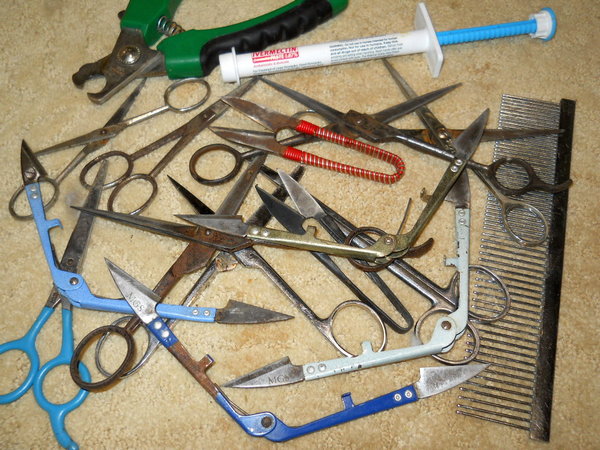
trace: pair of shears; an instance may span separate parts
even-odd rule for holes
[[[219,127],[211,127],[211,130],[224,139],[297,162],[386,184],[396,183],[403,175],[405,168],[404,161],[398,156],[390,152],[318,126],[310,122],[294,117],[288,116],[240,98],[229,96],[222,98],[225,102],[271,131],[266,133],[246,130],[241,130]],[[278,142],[275,137],[278,132],[287,129],[291,129],[306,135],[338,144],[345,147],[353,149],[390,164],[395,171],[391,174],[383,173],[349,165],[324,158]],[[444,95],[459,85],[453,85],[394,106],[385,110],[383,114],[392,116],[397,118],[410,113],[420,106],[428,103]]]
[[[499,201],[504,225],[513,239],[522,245],[531,246],[538,245],[546,239],[549,231],[544,215],[532,205],[509,197],[521,195],[528,192],[538,190],[553,193],[567,189],[571,185],[571,180],[554,185],[545,182],[537,176],[532,166],[526,160],[515,158],[502,158],[488,165],[482,164],[472,160],[468,161],[467,166],[484,184]],[[431,130],[401,130],[387,124],[395,119],[360,113],[354,110],[344,113],[296,91],[280,85],[266,78],[261,78],[261,80],[320,115],[329,121],[331,130],[341,130],[348,135],[364,138],[374,143],[391,142],[399,142],[418,151],[449,161],[455,157],[449,150],[437,146],[440,138],[455,137],[460,130],[439,129]],[[481,140],[499,140],[521,138],[560,133],[562,130],[542,129],[524,129],[520,130],[484,130]],[[512,211],[522,211],[530,213],[537,224],[537,233],[520,233],[511,227],[509,216]],[[516,166],[524,171],[523,184],[517,187],[504,186],[497,176],[498,171]],[[386,61],[386,65],[399,85],[403,84],[407,86],[406,82],[401,83],[399,75]],[[297,145],[307,141],[306,136],[298,136],[293,142]]]
[[[247,434],[256,437],[263,437],[271,441],[279,442],[286,441],[383,411],[414,402],[427,397],[438,394],[454,387],[475,376],[487,368],[488,364],[475,364],[453,367],[420,368],[420,380],[415,383],[359,404],[354,404],[350,392],[342,396],[344,409],[340,411],[300,426],[289,426],[271,412],[247,413],[228,398],[219,386],[208,377],[207,370],[214,364],[214,360],[207,354],[197,362],[168,326],[155,311],[156,301],[152,291],[135,280],[124,271],[110,262],[109,269],[114,280],[126,299],[133,305],[139,305],[134,310],[147,328],[193,377],[202,387]]]
[[[34,323],[23,337],[0,345],[0,354],[15,350],[25,353],[29,360],[29,373],[21,385],[11,392],[0,396],[0,404],[10,403],[19,399],[33,386],[34,395],[40,407],[49,414],[52,428],[58,443],[66,448],[78,448],[66,430],[65,421],[67,415],[82,404],[89,392],[81,390],[69,401],[62,404],[56,404],[49,401],[44,393],[43,384],[49,373],[60,366],[69,366],[74,349],[73,336],[72,305],[53,287],[49,297]],[[94,217],[81,212],[73,230],[59,265],[66,273],[80,273],[91,231]],[[59,305],[62,311],[62,341],[60,353],[40,367],[40,360],[36,345],[39,335],[46,323]],[[108,168],[105,163],[97,173],[93,186],[84,203],[85,207],[92,208],[97,206],[101,197],[102,185]],[[24,186],[32,187],[32,195],[42,195],[36,187],[44,173],[26,169],[23,173]],[[80,369],[86,380],[90,380],[90,373],[82,363]]]
[[[80,88],[90,79],[101,76],[105,78],[105,86],[100,92],[87,94],[94,103],[103,103],[134,79],[167,75],[171,78],[201,77],[209,74],[218,64],[218,55],[233,51],[241,52],[258,51],[283,40],[294,38],[314,28],[344,10],[348,0],[296,0],[278,9],[250,20],[224,27],[205,30],[191,30],[185,31],[171,20],[181,0],[154,0],[149,3],[145,0],[131,0],[120,20],[121,31],[111,53],[97,61],[83,65],[72,77],[74,84]],[[170,36],[159,42],[155,50],[151,48],[164,35]]]

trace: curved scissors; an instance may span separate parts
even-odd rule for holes
[[[158,187],[156,179],[162,170],[203,130],[211,123],[222,115],[230,107],[220,99],[201,112],[187,123],[152,143],[130,154],[119,151],[108,152],[90,161],[82,170],[80,177],[82,184],[86,185],[85,178],[89,170],[102,160],[112,158],[123,158],[127,164],[125,172],[118,178],[106,184],[105,187],[114,187],[108,199],[107,207],[109,211],[114,211],[114,203],[120,192],[130,183],[136,180],[144,181],[150,184],[151,192],[146,202],[129,213],[134,215],[139,213],[148,207],[157,194]],[[149,173],[133,173],[134,162],[150,154],[174,140],[178,140],[173,147],[168,151]],[[243,95],[257,82],[256,78],[251,80],[233,90],[229,95]]]
[[[522,245],[532,246],[540,244],[547,238],[549,231],[546,220],[542,213],[532,205],[522,201],[507,197],[514,196],[537,190],[554,193],[567,189],[572,184],[571,179],[555,185],[547,183],[540,179],[531,165],[526,160],[511,158],[504,158],[486,166],[472,160],[467,161],[467,167],[475,173],[498,200],[501,205],[504,225],[511,236]],[[444,147],[440,148],[414,137],[414,133],[404,132],[387,124],[398,117],[385,111],[374,114],[364,114],[353,111],[344,113],[296,91],[276,83],[269,79],[261,78],[262,81],[314,111],[330,122],[330,127],[335,130],[341,130],[349,136],[361,137],[376,143],[394,141],[402,143],[418,151],[449,161],[454,158],[452,152]],[[517,231],[513,230],[508,219],[509,213],[519,209],[528,211],[535,216],[541,229],[539,233],[531,233],[541,238],[518,235]],[[505,187],[496,175],[501,166],[517,165],[524,169],[527,179],[520,188]],[[523,130],[515,136],[515,130],[499,130],[500,134],[490,133],[495,139],[507,139],[519,137],[537,136],[541,134],[547,134],[552,130]],[[434,138],[439,144],[439,138],[449,138],[457,134],[452,130],[447,130],[442,124],[443,129],[430,130],[427,136]],[[386,66],[396,81],[406,93],[408,85],[386,61]],[[554,130],[557,134],[561,130]]]
[[[61,404],[56,404],[49,401],[45,395],[43,389],[44,380],[50,372],[60,366],[69,365],[74,350],[72,316],[72,304],[53,288],[49,297],[34,323],[26,334],[21,338],[0,345],[0,354],[13,350],[19,350],[26,354],[30,362],[30,370],[23,383],[12,392],[0,396],[0,403],[5,404],[18,400],[23,395],[33,386],[34,395],[39,406],[49,414],[53,431],[59,443],[65,447],[77,447],[66,431],[65,422],[66,415],[81,405],[89,393],[82,389],[68,402]],[[79,273],[91,231],[94,217],[87,214],[81,214],[72,233],[60,263],[60,267],[67,272]],[[59,304],[62,308],[62,342],[59,354],[47,362],[40,369],[40,359],[36,347],[36,342],[42,329]],[[93,208],[97,206],[100,199],[102,187],[107,171],[106,164],[103,164],[97,174],[92,188],[83,206]],[[90,373],[86,366],[81,363],[80,368],[84,378],[89,381]],[[40,177],[29,179],[24,179],[26,185],[32,182],[38,182]]]

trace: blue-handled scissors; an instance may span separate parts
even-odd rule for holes
[[[6,404],[18,400],[33,386],[34,395],[39,406],[49,414],[52,428],[59,444],[67,448],[77,448],[77,444],[72,439],[66,431],[65,422],[66,415],[81,405],[89,393],[82,389],[68,402],[61,404],[52,403],[46,397],[43,390],[43,384],[48,374],[56,368],[63,365],[69,366],[74,351],[72,317],[72,304],[54,288],[37,318],[27,333],[21,338],[0,345],[0,354],[19,349],[29,357],[30,367],[29,373],[21,385],[11,392],[0,396],[0,404]],[[91,231],[94,217],[90,215],[81,213],[72,233],[59,266],[64,270],[75,274],[80,271],[83,259]],[[62,342],[60,351],[58,355],[40,367],[40,359],[36,346],[36,342],[41,331],[59,304],[62,306]],[[107,166],[103,165],[96,176],[93,186],[85,202],[85,206],[94,207],[98,205],[104,180],[107,172]],[[43,170],[26,170],[23,177],[26,186],[39,182],[44,175]],[[85,378],[90,379],[90,372],[82,363],[80,369]]]

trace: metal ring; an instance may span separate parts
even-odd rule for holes
[[[165,90],[164,97],[165,104],[170,109],[177,112],[187,112],[197,108],[206,102],[210,95],[211,91],[210,85],[203,79],[199,78],[185,78],[174,82]],[[205,86],[206,90],[206,94],[200,101],[189,106],[177,107],[171,104],[170,99],[170,95],[174,90],[183,85],[190,83],[199,83]]]
[[[470,310],[469,315],[472,319],[479,323],[490,323],[501,319],[507,315],[509,311],[511,304],[511,298],[508,289],[503,281],[492,271],[486,267],[479,265],[470,265],[468,270],[472,270],[480,271],[484,272],[496,281],[505,294],[506,302],[503,309],[499,313],[494,316],[490,318],[485,317],[478,314]]]
[[[94,330],[84,337],[81,342],[77,345],[70,362],[70,371],[73,381],[80,387],[88,391],[99,391],[113,385],[120,379],[122,374],[131,366],[134,355],[135,346],[133,338],[130,332],[124,328],[113,325],[107,325]],[[79,363],[81,360],[81,355],[85,350],[91,341],[99,336],[110,332],[114,332],[124,337],[127,345],[127,352],[122,364],[118,367],[116,371],[105,379],[97,382],[87,382],[83,380],[79,372]]]
[[[525,160],[518,158],[512,158],[502,157],[488,166],[488,172],[501,192],[506,195],[512,195],[516,196],[521,195],[532,190],[535,181],[539,180],[532,166]],[[528,178],[526,183],[521,188],[511,188],[506,186],[501,183],[497,176],[497,172],[500,167],[509,164],[517,165],[521,167],[525,170]]]
[[[154,178],[147,174],[134,174],[130,175],[119,183],[111,193],[107,202],[107,209],[114,212],[114,202],[119,193],[126,185],[135,180],[143,180],[147,181],[151,184],[152,188],[151,194],[147,200],[138,208],[128,213],[131,215],[135,215],[138,214],[146,208],[147,208],[156,196],[158,190],[158,186]]]
[[[350,357],[359,356],[346,350],[336,339],[333,330],[333,322],[337,314],[342,310],[353,306],[357,306],[367,310],[371,315],[375,317],[382,331],[382,343],[377,352],[379,352],[383,350],[387,344],[387,331],[381,318],[374,309],[364,303],[357,300],[350,300],[341,303],[334,309],[327,320],[331,328],[331,336],[336,347],[345,355]]]
[[[99,338],[95,348],[95,363],[96,367],[101,374],[108,377],[113,374],[102,367],[100,353],[103,346],[106,340],[110,336],[110,332],[106,332]],[[118,326],[123,322],[129,321],[133,316],[122,316],[110,324],[112,326]],[[125,374],[121,377],[124,378]]]
[[[235,149],[225,144],[218,143],[205,146],[197,150],[190,159],[189,164],[189,170],[192,177],[201,184],[208,185],[217,185],[225,183],[235,177],[239,172],[243,163],[242,155]],[[231,172],[222,177],[214,179],[209,179],[202,177],[197,173],[196,166],[199,159],[204,155],[214,151],[222,151],[228,153],[233,156],[235,160],[235,164]]]
[[[509,203],[503,203],[502,206],[503,212],[502,217],[505,228],[508,234],[521,245],[528,247],[532,247],[540,245],[548,238],[548,224],[545,217],[543,215],[538,209],[531,205],[521,202],[516,202],[512,201]],[[511,227],[508,218],[510,212],[518,209],[522,209],[530,212],[540,220],[543,227],[542,237],[538,239],[530,240],[516,234]]]
[[[349,262],[357,268],[363,271],[368,272],[374,272],[379,271],[388,267],[393,261],[393,258],[388,261],[380,264],[373,264],[356,259],[352,258],[349,258]],[[347,245],[351,245],[354,238],[358,236],[361,233],[373,233],[381,236],[386,234],[384,231],[376,227],[370,226],[368,227],[360,227],[353,230],[346,236],[344,243]]]
[[[97,164],[112,157],[121,157],[127,161],[127,169],[122,175],[114,180],[104,184],[102,189],[107,189],[116,186],[128,177],[130,176],[133,170],[133,161],[129,155],[120,151],[110,151],[98,156],[87,163],[82,169],[79,176],[81,184],[88,190],[92,188],[92,185],[88,184],[85,179],[90,169]]]
[[[17,199],[20,195],[25,190],[25,186],[23,185],[14,192],[9,201],[8,205],[8,209],[12,217],[18,220],[28,220],[33,219],[33,214],[25,215],[19,215],[14,208]],[[57,182],[53,179],[48,177],[40,177],[37,183],[45,182],[49,183],[53,188],[53,194],[49,201],[43,205],[45,210],[49,210],[56,202],[59,194],[59,186]]]

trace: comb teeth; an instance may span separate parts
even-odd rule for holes
[[[520,199],[538,208],[544,215],[549,225],[550,239],[540,246],[532,248],[523,247],[511,240],[504,227],[498,202],[492,194],[488,195],[480,247],[479,264],[493,271],[504,281],[511,295],[512,305],[508,314],[497,322],[477,324],[481,334],[481,351],[476,361],[493,364],[481,377],[469,381],[461,387],[457,413],[491,422],[529,431],[530,438],[549,441],[550,420],[558,319],[568,191],[557,193],[533,192],[522,195]],[[552,127],[566,129],[562,136],[549,135],[523,140],[496,142],[494,160],[504,157],[516,157],[528,160],[542,180],[552,183],[568,178],[575,103],[566,99],[557,104],[503,95],[499,122],[500,128]],[[530,216],[516,216],[509,217],[510,226],[528,236],[536,236],[540,231]],[[499,181],[508,186],[523,182],[524,174],[509,168],[498,172]],[[483,299],[480,292],[473,295],[475,309]]]

